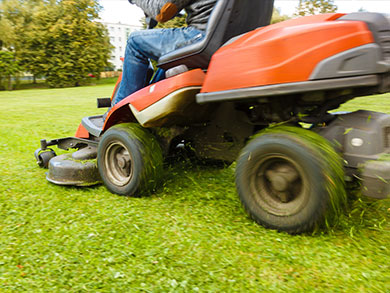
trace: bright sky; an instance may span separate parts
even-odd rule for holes
[[[143,16],[143,12],[134,5],[129,4],[128,0],[98,0],[103,7],[101,14],[102,21],[118,23],[119,22],[132,25],[140,25],[139,21]],[[361,8],[371,12],[379,12],[390,13],[390,0],[335,0],[334,2],[338,8],[338,12],[356,12]],[[275,0],[275,7],[279,8],[282,14],[291,15],[294,13],[298,4],[298,0]]]

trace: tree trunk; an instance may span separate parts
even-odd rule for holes
[[[7,90],[12,91],[12,77],[10,74],[8,77],[8,83]]]
[[[15,77],[14,89],[19,89],[20,87],[21,82],[20,80],[20,76],[18,72],[17,75]]]

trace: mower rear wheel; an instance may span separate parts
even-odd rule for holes
[[[106,187],[113,193],[135,197],[144,195],[156,188],[161,178],[163,158],[160,146],[155,138],[149,131],[134,123],[118,124],[111,128],[103,135],[98,147],[98,153],[97,157],[99,173]]]
[[[242,152],[238,160],[236,170],[236,184],[242,204],[251,217],[258,223],[266,227],[294,234],[312,231],[314,226],[323,222],[330,211],[338,212],[337,208],[345,199],[343,168],[340,157],[325,139],[313,132],[295,127],[274,127],[276,128],[261,133],[249,142]]]

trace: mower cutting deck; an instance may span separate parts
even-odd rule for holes
[[[163,159],[179,144],[189,144],[199,158],[218,160],[229,163],[237,160],[236,183],[239,196],[249,215],[258,223],[267,227],[291,233],[305,233],[341,211],[337,209],[345,200],[344,180],[361,180],[364,195],[376,198],[389,198],[390,189],[390,115],[367,111],[330,114],[331,110],[356,97],[390,92],[390,23],[384,15],[374,13],[329,14],[299,18],[267,26],[272,12],[272,1],[227,1],[219,0],[210,20],[204,42],[169,54],[160,59],[160,66],[167,70],[169,78],[147,86],[113,106],[104,121],[102,116],[87,117],[82,120],[75,137],[41,142],[41,148],[35,152],[39,166],[49,167],[47,179],[56,184],[90,185],[102,181],[110,191],[121,195],[136,196],[147,194],[158,187],[162,174]],[[244,11],[250,15],[243,15],[244,19],[254,19],[259,10],[264,12],[262,23],[253,23],[232,33],[229,19],[235,19]],[[78,149],[71,155],[55,156],[52,145],[65,149]],[[301,128],[303,124],[310,125],[310,129]],[[111,98],[115,97],[118,83]]]

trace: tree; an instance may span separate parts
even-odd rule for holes
[[[186,15],[183,15],[179,14],[179,15],[168,21],[164,23],[158,23],[156,27],[157,28],[176,28],[185,27],[187,26],[186,19]],[[141,20],[142,26],[145,30],[147,28],[147,24],[145,18],[144,18]]]
[[[35,52],[28,52],[26,49],[27,40],[29,40],[28,32],[34,20],[33,16],[44,0],[5,0],[0,2],[0,31],[5,32],[0,35],[0,48],[4,48],[15,53],[15,60],[20,64],[25,63],[29,65],[30,68],[33,63],[30,57]],[[34,70],[30,71],[29,68],[26,69],[35,75]],[[25,59],[30,59],[27,63]]]
[[[32,15],[42,1],[41,0],[4,0],[0,2],[0,30],[3,34],[0,34],[0,49],[4,49],[8,51],[14,52],[15,60],[16,62],[21,63],[19,57],[23,55],[26,51],[21,52],[21,48],[25,49],[26,45],[25,41],[29,38],[25,36],[33,19]],[[24,59],[28,56],[31,54],[27,54]]]
[[[276,8],[274,8],[272,16],[271,23],[272,24],[284,21],[290,19],[290,17],[286,15],[281,15],[280,9]]]
[[[107,65],[111,50],[107,31],[104,26],[96,21],[100,7],[97,0],[4,0],[1,4],[0,28],[9,27],[8,33],[1,37],[4,46],[15,52],[16,58],[25,69],[35,75],[44,75],[49,85],[53,87],[76,86],[88,78],[89,73],[100,77],[100,72]]]
[[[324,13],[329,13],[336,12],[338,6],[334,5],[334,0],[299,0],[299,6],[298,4],[296,15],[300,16],[311,15],[319,14]]]
[[[8,50],[15,51],[17,47],[20,47],[20,43],[22,43],[20,40],[27,28],[32,22],[33,20],[32,16],[37,7],[43,0],[4,0],[0,2],[0,32],[1,30],[0,39],[1,45],[0,49],[4,47]]]
[[[22,67],[17,52],[17,48],[20,47],[20,37],[23,33],[27,24],[31,21],[30,10],[33,10],[36,3],[41,0],[4,0],[0,2],[0,32],[1,30],[0,39],[0,85],[5,77],[8,79],[7,85],[7,89],[12,90],[12,76],[22,71]]]
[[[108,65],[107,61],[110,55],[111,47],[106,29],[103,25],[94,21],[98,16],[99,7],[96,0],[61,0],[57,5],[43,5],[34,16],[35,20],[35,24],[30,31],[30,38],[28,38],[26,49],[33,53],[25,63],[33,61],[36,71],[45,75],[48,84],[53,87],[77,86],[88,78],[88,73],[99,76],[104,67]]]
[[[187,26],[186,19],[187,15],[185,13],[184,15],[180,15],[164,23],[159,23],[156,28],[174,28],[185,27]]]
[[[21,71],[21,68],[18,63],[15,59],[15,56],[13,52],[7,51],[0,51],[0,85],[1,87],[4,78],[8,78],[7,88],[8,90],[12,90],[12,76]]]

